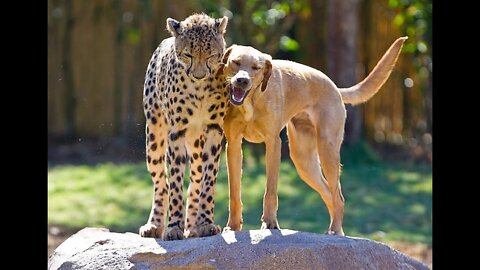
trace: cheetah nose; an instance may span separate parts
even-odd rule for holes
[[[240,77],[236,79],[236,83],[238,87],[244,88],[247,87],[248,83],[249,83],[249,79],[244,77]]]
[[[193,74],[193,77],[198,80],[201,80],[205,78],[206,76],[206,74],[201,75],[197,75]]]

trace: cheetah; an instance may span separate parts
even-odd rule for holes
[[[153,54],[147,68],[144,85],[143,102],[146,121],[146,163],[154,185],[154,191],[151,210],[147,223],[139,228],[139,234],[143,237],[163,238],[163,240],[178,240],[190,237],[200,237],[214,235],[220,232],[220,227],[214,223],[214,194],[223,136],[222,124],[228,103],[228,93],[225,89],[223,81],[216,72],[219,68],[226,44],[224,38],[228,21],[227,17],[215,19],[203,14],[194,14],[180,22],[171,18],[166,19],[166,26],[172,37],[163,40]],[[190,162],[190,179],[185,207],[183,199],[183,182],[185,167]],[[167,229],[164,225],[167,203],[169,212]]]

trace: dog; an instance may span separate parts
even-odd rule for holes
[[[341,190],[340,179],[341,166],[340,161],[340,148],[343,140],[346,115],[345,103],[354,105],[365,102],[375,95],[388,78],[397,60],[403,44],[408,37],[400,37],[389,48],[369,75],[361,82],[349,88],[340,88],[321,71],[295,62],[283,60],[272,60],[271,56],[248,46],[233,45],[225,51],[219,72],[225,76],[226,85],[229,89],[230,105],[227,111],[223,127],[227,142],[226,146],[229,189],[229,217],[225,230],[241,230],[243,221],[240,183],[242,172],[242,139],[255,143],[265,142],[266,148],[266,170],[267,180],[263,204],[262,229],[280,229],[277,218],[278,199],[277,192],[281,145],[280,132],[286,125],[291,158],[301,179],[320,194],[327,207],[331,219],[327,234],[344,236],[342,225],[344,213],[344,198]]]

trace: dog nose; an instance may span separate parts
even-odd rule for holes
[[[249,81],[248,78],[242,77],[240,77],[236,79],[236,82],[239,87],[245,87],[247,86]]]

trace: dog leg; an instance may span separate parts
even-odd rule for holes
[[[264,196],[263,208],[262,223],[261,229],[280,229],[277,219],[278,200],[277,189],[280,160],[281,140],[279,136],[274,136],[272,140],[266,140],[266,157],[267,179],[266,188]]]
[[[332,222],[334,214],[332,196],[327,183],[322,173],[317,149],[311,147],[311,143],[316,140],[315,128],[308,118],[301,118],[297,117],[292,119],[287,125],[287,132],[290,152],[290,156],[294,164],[301,179],[317,192],[318,192],[326,205],[330,216],[330,223]]]
[[[321,132],[317,132],[317,145],[323,171],[328,183],[329,188],[332,195],[332,202],[334,210],[333,217],[329,229],[328,234],[344,236],[342,225],[344,213],[344,198],[341,191],[340,178],[340,147],[343,136],[343,130],[337,132],[337,134],[321,134]],[[328,132],[329,128],[322,131],[324,132]]]
[[[243,157],[241,145],[242,143],[242,138],[239,136],[231,138],[227,137],[226,151],[227,153],[227,168],[228,172],[229,194],[229,216],[227,224],[224,230],[228,230],[241,231],[243,222],[242,215],[241,187],[242,167],[242,159]]]

